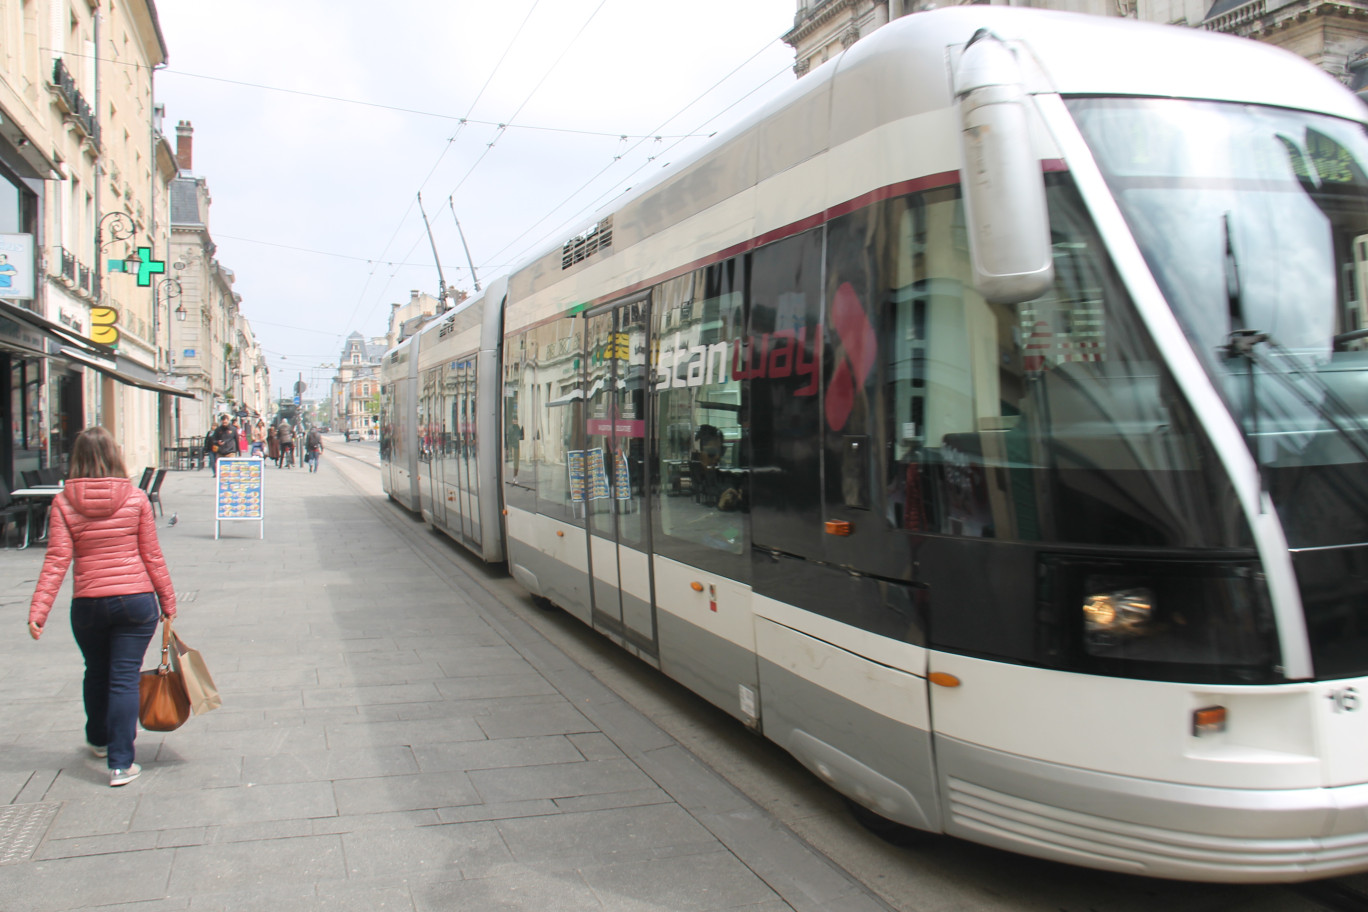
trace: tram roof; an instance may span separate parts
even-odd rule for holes
[[[979,29],[988,29],[1002,39],[1029,51],[1028,89],[1037,93],[1207,99],[1309,110],[1364,121],[1368,108],[1332,77],[1291,52],[1252,40],[1191,28],[1139,22],[1129,19],[1004,6],[967,5],[911,14],[882,27],[815,70],[711,142],[594,214],[592,225],[611,213],[616,218],[614,245],[618,250],[832,147],[896,120],[951,106],[953,50],[966,44]],[[510,287],[522,292],[560,279],[564,241],[542,250],[510,273]]]

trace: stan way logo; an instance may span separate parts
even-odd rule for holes
[[[781,330],[703,344],[696,341],[698,333],[677,332],[663,340],[655,359],[654,391],[709,386],[747,380],[779,380],[795,377],[805,381],[790,394],[801,399],[818,394],[822,343],[825,336],[825,324]],[[831,323],[844,356],[831,377],[825,401],[825,418],[832,431],[840,431],[847,425],[857,397],[870,375],[878,358],[878,338],[851,283],[841,284],[830,307]]]

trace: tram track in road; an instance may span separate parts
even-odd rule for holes
[[[1356,887],[1356,877],[1298,885],[1240,886],[1175,882],[1083,869],[1016,855],[946,837],[918,834],[900,846],[884,841],[859,825],[845,807],[844,800],[771,742],[757,736],[729,716],[619,648],[565,612],[539,604],[502,571],[483,564],[457,544],[384,497],[378,473],[378,449],[351,444],[328,450],[334,466],[382,524],[456,586],[475,586],[654,723],[756,804],[899,912],[1171,912],[1368,912],[1368,888]]]

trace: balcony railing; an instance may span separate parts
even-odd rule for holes
[[[74,286],[77,278],[77,261],[74,254],[64,248],[60,248],[61,266],[61,275],[69,286]]]
[[[1264,15],[1266,10],[1264,0],[1252,0],[1252,1],[1233,8],[1222,15],[1204,22],[1202,26],[1205,30],[1226,33],[1235,33],[1242,27],[1250,24]]]
[[[53,83],[55,94],[64,110],[86,135],[97,143],[99,142],[99,126],[93,110],[76,87],[74,79],[65,66],[61,57],[54,60]]]
[[[78,264],[78,272],[77,287],[88,295],[93,294],[93,277],[91,268],[83,264]]]

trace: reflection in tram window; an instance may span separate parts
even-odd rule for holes
[[[523,333],[505,342],[505,359],[503,365],[503,478],[505,489],[505,500],[508,506],[529,510],[535,510],[535,470],[530,463],[532,448],[528,437],[536,372],[531,346],[531,333]]]
[[[597,533],[625,544],[640,544],[645,542],[644,513],[641,502],[645,436],[644,404],[647,381],[647,300],[637,300],[586,318],[585,387],[586,443],[584,484],[572,489],[572,499],[577,499],[591,518],[591,528]]]
[[[688,560],[717,561],[699,553],[700,549],[742,556],[747,548],[750,495],[750,463],[749,418],[741,381],[734,378],[733,356],[744,331],[743,297],[740,261],[734,260],[669,281],[657,288],[654,307],[657,349],[652,379],[658,447],[658,529],[663,535],[656,548]]]
[[[569,453],[584,451],[583,390],[580,383],[579,365],[583,356],[583,320],[563,319],[538,327],[529,333],[533,361],[532,395],[528,410],[533,419],[531,429],[523,434],[523,456],[535,469],[538,512],[564,521],[583,524],[583,506],[574,502],[571,495]]]
[[[889,302],[882,316],[881,335],[892,342],[885,351],[887,461],[884,513],[894,529],[1021,541],[1099,542],[1133,545],[1189,545],[1200,541],[1236,544],[1218,518],[1229,510],[1207,506],[1230,498],[1229,487],[1209,475],[1213,463],[1204,438],[1154,349],[1065,174],[1048,179],[1055,266],[1055,285],[1038,299],[1014,306],[989,304],[973,291],[961,231],[962,207],[956,190],[933,191],[913,201],[895,200],[882,205],[904,209],[897,219],[882,219],[883,226],[898,226],[900,254],[889,256],[883,274],[897,281],[881,292]]]

